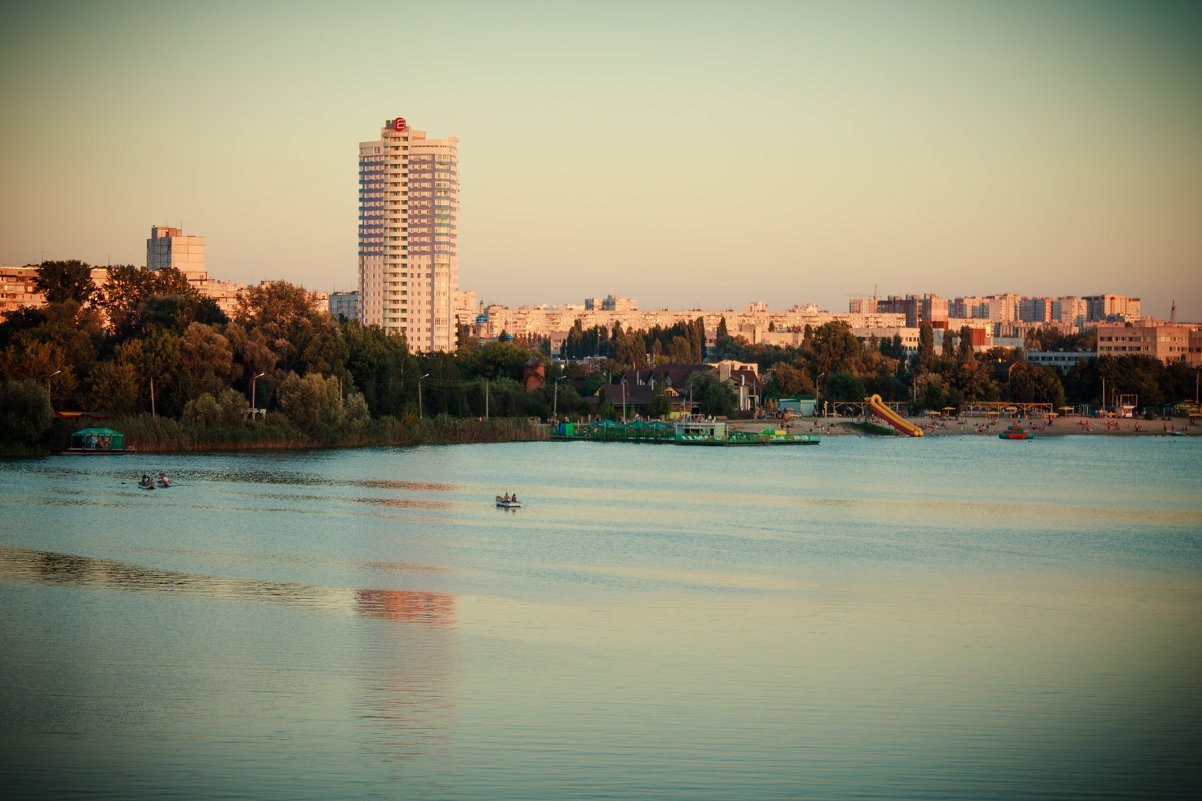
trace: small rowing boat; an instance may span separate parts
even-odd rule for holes
[[[507,496],[496,496],[496,506],[500,508],[521,508],[521,504],[515,497],[511,498]]]

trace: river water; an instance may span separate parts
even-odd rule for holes
[[[67,457],[0,463],[0,785],[6,798],[852,799],[1193,798],[1202,778],[1202,439],[1052,437],[1023,443],[960,436],[911,440],[837,437],[816,447],[708,448],[589,443],[527,443],[241,455]],[[141,491],[136,475],[162,469],[177,481],[169,490]],[[498,510],[492,496],[517,491],[524,509]]]

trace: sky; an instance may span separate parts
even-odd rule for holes
[[[357,143],[377,139],[385,119],[400,116],[432,138],[460,137],[459,284],[486,302],[509,305],[574,303],[609,294],[637,298],[641,308],[739,309],[756,300],[782,311],[805,302],[845,312],[849,297],[909,293],[1139,296],[1146,316],[1202,319],[1202,3],[1110,0],[686,2],[602,2],[345,0],[341,2],[46,0],[8,5],[0,36],[0,264],[19,265],[54,259],[143,264],[151,225],[172,225],[205,238],[209,276],[235,281],[286,280],[319,291],[356,289]]]

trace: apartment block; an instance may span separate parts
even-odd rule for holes
[[[146,243],[146,267],[150,270],[158,270],[166,268],[174,268],[180,271],[191,284],[199,288],[207,277],[205,261],[205,237],[183,235],[181,229],[164,226],[152,226],[151,236]]]
[[[0,268],[0,314],[14,310],[24,306],[41,306],[45,301],[44,296],[36,292],[34,288],[38,268],[35,264],[21,267],[6,267]]]
[[[1097,326],[1097,354],[1117,356],[1132,355],[1146,355],[1167,362],[1180,361],[1191,362],[1191,337],[1196,337],[1197,326],[1168,323],[1150,319],[1123,323],[1102,323]]]
[[[336,318],[343,317],[348,320],[358,320],[360,297],[358,292],[332,292],[329,296],[328,307],[329,313]]]
[[[949,300],[933,294],[925,294],[921,296],[910,295],[904,296],[891,296],[877,301],[877,312],[905,314],[906,326],[912,328],[920,327],[924,323],[930,324],[932,328],[940,329],[947,328],[949,316]]]
[[[459,186],[458,138],[427,140],[425,132],[411,129],[403,117],[386,120],[378,140],[359,143],[359,244],[358,259],[360,306],[359,318],[365,325],[376,325],[404,336],[414,351],[451,351],[456,345],[455,295],[457,290]]]
[[[1086,304],[1086,321],[1094,322],[1122,321],[1139,318],[1141,314],[1140,307],[1140,299],[1123,296],[1107,294],[1083,297]]]

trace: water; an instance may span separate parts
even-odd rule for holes
[[[722,449],[579,443],[535,443],[249,455],[66,457],[0,463],[0,784],[6,798],[776,799],[1194,797],[1202,751],[1202,440],[1065,438],[1012,443],[986,438],[872,439],[841,437],[817,447]],[[168,490],[140,491],[136,475],[163,469],[178,482]],[[527,505],[514,513],[494,508],[492,497],[515,490]]]

